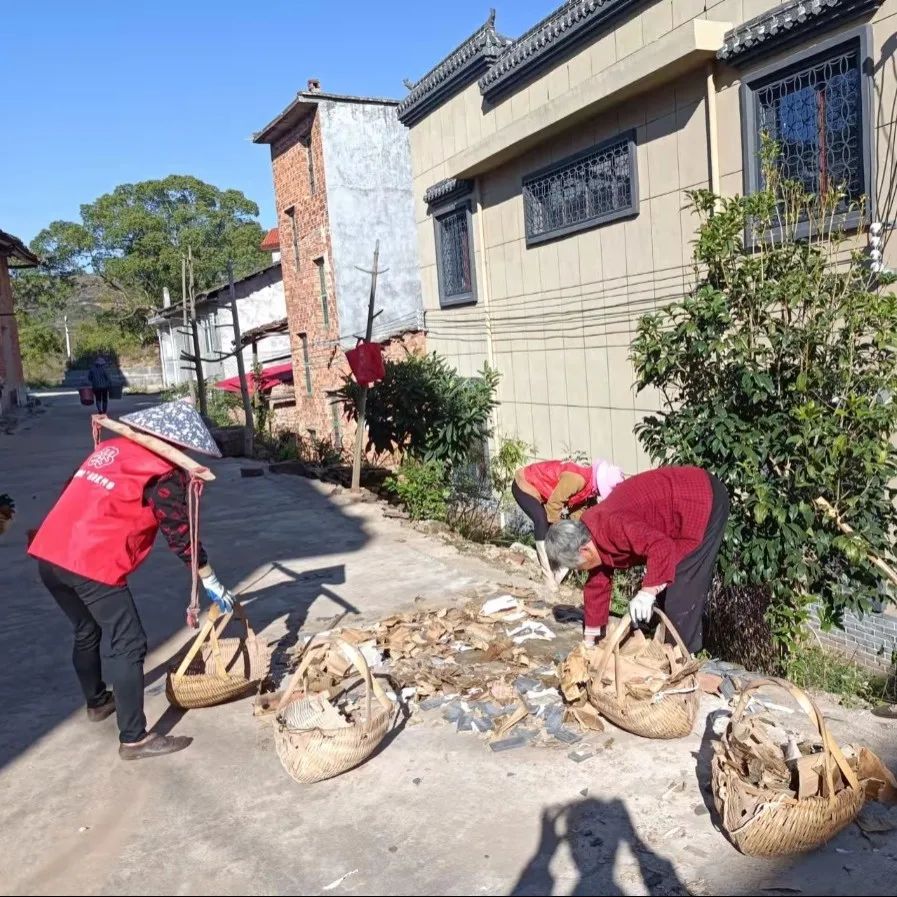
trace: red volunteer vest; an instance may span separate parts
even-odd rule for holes
[[[592,467],[585,467],[572,462],[564,462],[556,460],[550,460],[529,465],[524,468],[523,474],[526,480],[537,489],[543,501],[547,501],[558,484],[561,475],[566,472],[576,473],[584,478],[586,485],[582,490],[568,500],[567,506],[572,509],[584,503],[595,494],[595,487],[592,481]]]
[[[115,438],[102,442],[82,464],[42,524],[29,549],[30,556],[53,563],[64,569],[108,585],[124,585],[128,576],[139,567],[151,550],[158,528],[152,508],[143,503],[143,493],[150,481],[173,470],[175,466],[159,456],[126,438]]]

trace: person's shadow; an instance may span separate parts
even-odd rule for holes
[[[565,882],[562,890],[572,895],[619,895],[632,892],[631,884],[624,887],[614,879],[614,861],[619,848],[625,842],[636,859],[646,893],[654,895],[688,894],[688,890],[679,878],[672,864],[649,848],[636,833],[625,805],[618,799],[607,801],[589,798],[562,806],[544,810],[541,819],[541,838],[536,852],[522,872],[511,895],[553,895],[556,881],[550,865],[565,841],[576,868],[578,877],[572,889],[568,890]]]

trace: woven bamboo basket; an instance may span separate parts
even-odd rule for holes
[[[178,667],[169,671],[166,686],[166,694],[171,704],[182,709],[193,709],[214,706],[249,694],[255,691],[268,673],[270,662],[270,653],[266,644],[255,634],[241,605],[235,604],[233,613],[223,614],[213,604],[206,622]],[[234,615],[244,624],[245,634],[241,637],[220,638],[221,634]]]
[[[365,684],[364,713],[348,725],[335,727],[310,719],[308,723],[302,723],[302,713],[301,703],[308,701],[307,687],[300,694],[297,690],[315,656],[314,648],[309,648],[285,691],[278,707],[275,722],[275,744],[278,755],[287,773],[298,783],[310,784],[337,776],[359,765],[371,755],[386,735],[395,708],[371,672],[360,650],[342,640],[336,638],[333,642],[361,675]]]
[[[783,679],[757,680],[744,689],[728,727],[720,742],[715,744],[712,765],[712,782],[715,804],[726,832],[738,850],[750,856],[766,857],[790,855],[812,850],[828,841],[856,818],[865,802],[865,789],[829,732],[822,714],[807,694]],[[775,684],[790,692],[818,729],[823,747],[823,794],[802,799],[757,787],[744,780],[728,741],[732,728],[744,715],[752,690]],[[745,805],[756,808],[751,813],[746,810]]]
[[[696,672],[683,676],[668,690],[662,689],[651,698],[641,699],[627,693],[624,678],[620,671],[620,648],[632,632],[629,619],[625,616],[608,639],[587,689],[589,700],[604,717],[622,729],[643,737],[655,739],[672,739],[684,737],[691,733],[700,703]],[[654,640],[662,645],[665,640],[665,631],[669,632],[682,653],[681,671],[693,661],[691,655],[672,623],[660,609],[654,608],[661,621],[655,631]],[[599,687],[611,659],[615,662],[614,692]],[[678,671],[674,669],[670,678],[675,677]]]

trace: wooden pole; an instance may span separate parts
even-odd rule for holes
[[[236,353],[235,357],[237,364],[245,420],[244,429],[244,452],[247,457],[252,457],[254,453],[254,425],[253,410],[249,395],[242,349],[239,320],[233,275],[233,266],[229,260],[228,269],[229,292]]]
[[[208,414],[207,396],[206,387],[202,366],[201,353],[196,312],[194,270],[192,248],[188,246],[187,266],[188,284],[188,292],[190,303],[190,311],[191,329],[195,360],[196,382],[200,414],[205,418]]]
[[[202,363],[197,321],[194,313],[191,317],[190,323],[194,353],[194,367],[196,375],[196,382],[200,413],[205,418],[208,414],[206,389]]]
[[[368,387],[363,386],[359,400],[357,429],[353,465],[351,491],[356,493],[360,491],[360,483],[361,467],[365,436],[365,422]],[[379,240],[377,240],[374,252],[366,331],[366,341],[370,342],[372,338],[375,300],[378,274],[379,248]]]
[[[187,289],[187,275],[186,271],[187,263],[186,256],[183,252],[181,259],[182,263],[181,267],[183,327],[185,336],[189,334],[189,315]],[[195,386],[193,380],[188,376],[187,381],[190,398],[195,403],[196,397]]]

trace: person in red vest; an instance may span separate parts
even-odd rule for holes
[[[121,437],[101,442],[78,468],[31,541],[28,553],[38,560],[41,579],[74,628],[73,664],[87,704],[88,719],[99,722],[116,712],[120,738],[119,754],[125,761],[154,757],[185,749],[192,739],[147,732],[144,711],[144,663],[148,640],[126,580],[148,556],[160,528],[173,551],[187,564],[193,564],[188,509],[188,476],[173,463],[132,440]],[[188,402],[176,401],[126,415],[120,420],[176,446],[215,457],[222,456],[198,412]],[[225,613],[233,608],[233,595],[217,580],[202,546],[196,542],[199,574],[207,594]],[[104,672],[112,688],[111,693],[103,679]]]
[[[520,508],[532,520],[537,555],[548,587],[554,592],[569,569],[562,566],[553,571],[545,549],[545,540],[550,525],[559,521],[565,512],[576,518],[596,496],[605,499],[624,478],[623,470],[602,459],[596,459],[591,466],[584,466],[571,461],[550,460],[531,464],[517,470],[512,488],[512,495]]]
[[[614,571],[644,564],[646,568],[641,588],[628,604],[633,626],[648,622],[658,600],[691,652],[701,650],[703,614],[729,513],[729,497],[723,484],[714,476],[697,467],[663,467],[629,477],[615,489],[612,496],[584,512],[579,521],[567,520],[553,524],[546,538],[547,555],[556,563],[591,572],[584,588],[585,642],[592,645],[603,636],[609,617]]]

